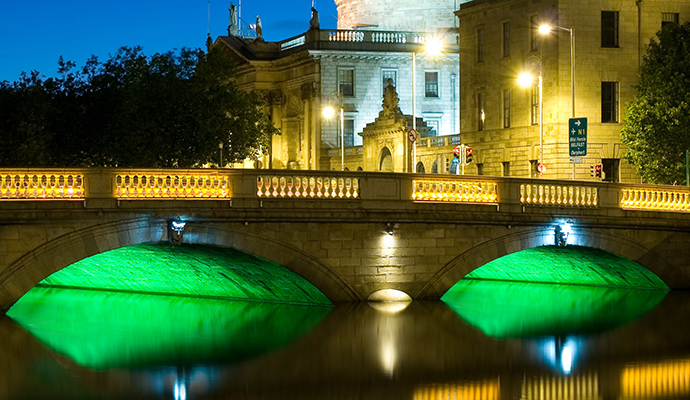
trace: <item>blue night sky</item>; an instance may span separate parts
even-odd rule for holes
[[[115,2],[76,0],[1,0],[0,7],[0,80],[16,81],[22,71],[37,70],[47,77],[56,75],[58,58],[62,55],[65,60],[75,61],[79,69],[92,54],[97,56],[103,62],[121,46],[142,46],[146,55],[182,48],[204,48],[208,26],[209,0],[122,0]],[[268,41],[278,41],[300,34],[309,28],[312,0],[242,0],[241,18],[246,24],[255,23],[255,15],[259,14],[262,21],[264,38]],[[210,31],[212,38],[227,34],[229,0],[210,0]],[[326,29],[336,28],[337,14],[334,0],[313,0],[320,15],[321,28]],[[232,0],[236,6],[239,0]]]

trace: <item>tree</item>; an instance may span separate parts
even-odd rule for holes
[[[195,167],[218,163],[219,144],[223,144],[226,162],[239,162],[268,148],[272,135],[280,133],[262,111],[263,105],[256,93],[239,91],[233,80],[234,66],[219,48],[208,53],[183,48],[178,54],[170,52],[146,57],[139,47],[121,49],[102,64],[93,56],[80,71],[73,72],[75,64],[59,59],[58,77],[44,79],[36,72],[25,74],[16,83],[1,82],[0,88],[0,135],[14,148],[0,148],[0,166],[95,166],[118,167]]]
[[[621,133],[622,142],[628,147],[624,158],[633,165],[644,180],[651,183],[668,184],[685,182],[685,151],[690,148],[690,22],[682,25],[672,24],[665,25],[650,42],[642,63],[639,78],[639,82],[636,86],[638,93],[627,105],[625,123]]]

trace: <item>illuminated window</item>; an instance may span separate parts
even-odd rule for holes
[[[539,122],[539,87],[532,85],[531,88],[531,97],[530,95],[531,103],[531,124],[536,126]]]
[[[354,69],[350,68],[342,68],[338,70],[338,83],[339,91],[343,96],[352,97],[354,96]]]
[[[678,24],[679,22],[679,14],[677,13],[662,13],[662,22],[661,24],[662,28],[667,25],[670,24]]]
[[[510,22],[507,22],[503,23],[503,57],[509,57],[510,55]]]
[[[483,93],[478,93],[477,96],[478,126],[478,131],[483,131],[484,129],[485,116],[484,105],[484,97]]]
[[[439,91],[438,72],[434,71],[435,72],[425,72],[425,97],[439,97]]]
[[[439,136],[440,119],[425,119],[426,124],[429,129],[428,134],[428,136]]]
[[[484,60],[484,29],[482,28],[477,30],[477,62],[483,62]]]
[[[511,124],[510,104],[511,100],[510,90],[508,89],[507,89],[503,91],[503,127],[505,128],[509,128]]]
[[[538,42],[539,38],[538,25],[538,16],[533,14],[530,18],[530,51],[534,52],[538,50]]]
[[[348,119],[346,118],[343,120],[344,124],[343,134],[344,138],[344,144],[346,147],[350,147],[354,146],[354,119]]]
[[[391,83],[393,87],[396,87],[397,77],[397,70],[389,70],[385,69],[383,70],[382,71],[382,93],[385,93],[385,89],[388,85],[388,80],[391,79],[392,81]]]
[[[601,99],[602,119],[602,123],[615,123],[619,122],[618,109],[619,101],[618,82],[602,82],[601,89]]]
[[[601,11],[601,47],[605,47],[612,48],[619,47],[619,13],[616,11]]]

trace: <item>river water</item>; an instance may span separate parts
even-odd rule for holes
[[[475,281],[468,281],[465,287],[437,302],[347,304],[330,307],[247,302],[84,290],[36,288],[0,320],[0,399],[513,399],[645,399],[690,398],[690,293]]]

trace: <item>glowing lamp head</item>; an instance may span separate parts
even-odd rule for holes
[[[174,221],[171,221],[171,229],[176,232],[180,233],[180,232],[184,231],[186,224],[186,222],[181,221],[177,220],[179,221],[172,220]]]
[[[425,52],[430,55],[433,56],[439,55],[442,51],[443,45],[442,41],[438,38],[433,37],[431,38],[425,42]]]
[[[544,34],[549,34],[552,28],[551,26],[547,24],[542,24],[544,25],[539,26],[538,31],[539,29],[539,33]]]
[[[335,115],[335,111],[331,106],[327,106],[323,111],[323,115],[326,119],[330,119],[331,118]]]
[[[534,81],[534,79],[532,75],[528,73],[523,73],[519,75],[518,80],[518,84],[523,87],[528,87],[533,85]]]

